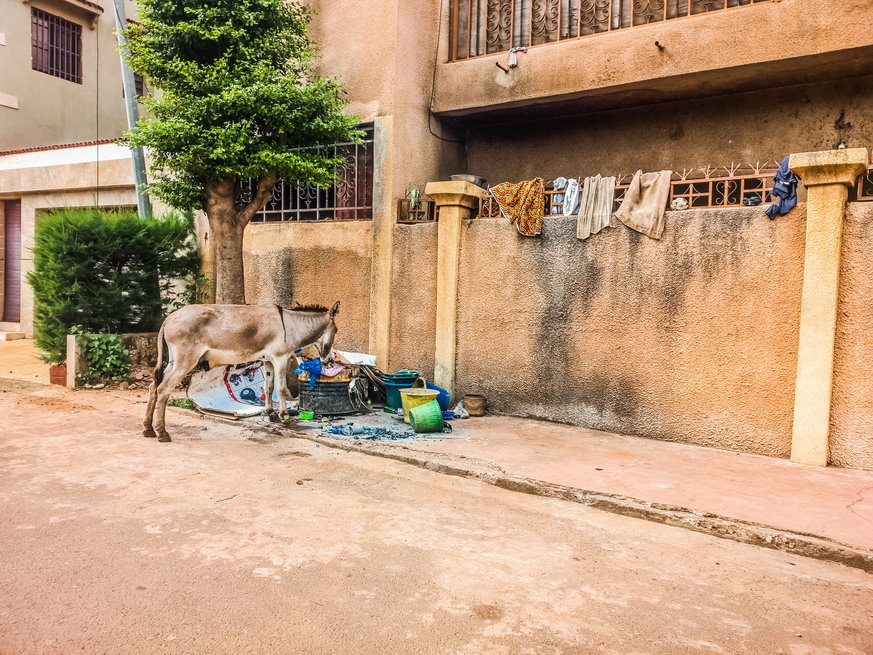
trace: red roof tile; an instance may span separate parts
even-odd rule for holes
[[[120,138],[110,138],[107,139],[61,144],[41,146],[4,151],[0,151],[0,156],[55,150],[88,146],[108,144],[120,141]]]

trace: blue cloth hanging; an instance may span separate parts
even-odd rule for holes
[[[789,157],[785,157],[778,169],[774,177],[774,184],[771,195],[779,199],[777,202],[770,205],[765,212],[771,220],[788,213],[797,203],[797,193],[796,193],[798,178],[789,170]]]

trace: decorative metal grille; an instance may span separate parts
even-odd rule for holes
[[[32,69],[80,84],[82,83],[82,51],[81,26],[77,24],[39,9],[31,8],[32,21],[31,25],[32,47]]]
[[[859,177],[856,185],[855,194],[855,200],[860,201],[873,201],[873,168],[868,168],[866,172]]]
[[[428,222],[433,222],[437,220],[437,210],[435,202],[431,199],[425,196],[418,199],[417,205],[413,208],[412,201],[408,198],[398,200],[398,212],[397,223],[403,223],[412,224]]]
[[[702,167],[674,172],[668,206],[677,198],[684,198],[688,203],[689,208],[741,207],[751,203],[762,204],[769,202],[773,176],[776,168],[776,162],[759,162],[754,165],[742,166],[734,164],[724,167]],[[546,190],[545,195],[545,216],[563,215],[563,190]],[[501,215],[496,202],[490,194],[480,200],[479,218],[495,218]],[[633,175],[618,175],[616,179],[614,210],[619,207]],[[873,192],[873,181],[871,181],[871,192]]]
[[[328,147],[332,155],[344,160],[337,170],[337,182],[328,188],[309,183],[299,184],[280,182],[275,186],[271,197],[262,209],[253,216],[252,222],[272,222],[295,221],[304,222],[366,220],[372,220],[373,186],[373,125],[361,126],[365,133],[365,138],[362,144],[342,143]],[[257,181],[249,180],[242,188],[238,202],[245,203],[251,198]]]
[[[525,47],[575,38],[662,21],[720,11],[760,3],[768,0],[453,0],[451,5],[452,21],[450,52],[453,60],[503,52],[515,47]]]

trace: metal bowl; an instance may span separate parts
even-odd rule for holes
[[[469,182],[473,184],[482,188],[487,188],[487,181],[484,177],[466,174],[460,174],[456,175],[451,175],[450,178],[453,181],[464,181]]]

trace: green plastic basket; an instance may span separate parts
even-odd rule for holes
[[[428,433],[441,431],[443,427],[442,411],[439,404],[435,399],[424,404],[418,406],[411,409],[410,414],[410,423],[413,429],[417,433]]]

